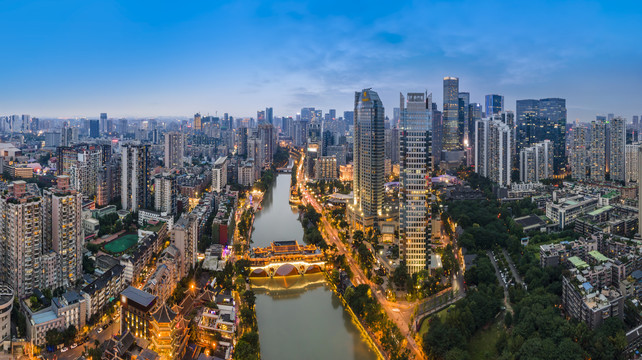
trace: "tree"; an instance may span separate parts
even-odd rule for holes
[[[243,299],[246,305],[251,309],[254,307],[256,299],[256,297],[255,293],[251,290],[248,290],[243,293]]]
[[[236,273],[244,277],[245,277],[249,276],[250,272],[250,260],[248,259],[239,259],[241,260],[237,260],[235,264],[234,263]]]
[[[393,277],[392,278],[393,282],[397,288],[404,288],[406,284],[410,278],[407,270],[405,261],[401,261],[399,265],[394,271],[393,273]]]

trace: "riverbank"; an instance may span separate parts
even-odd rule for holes
[[[370,331],[366,329],[362,322],[354,312],[336,286],[331,280],[327,272],[323,271],[326,281],[326,283],[330,285],[330,287],[334,293],[341,301],[344,307],[348,312],[350,314],[353,321],[360,331],[362,335],[368,342],[371,348],[376,351],[377,356],[381,359],[387,359],[384,352],[377,343],[374,339],[374,335]]]

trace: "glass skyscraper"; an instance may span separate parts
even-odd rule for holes
[[[504,111],[504,97],[500,95],[495,94],[485,95],[485,101],[486,117],[491,117],[496,114],[499,114]]]
[[[408,272],[412,274],[427,268],[429,261],[429,248],[431,233],[430,194],[430,184],[429,177],[432,169],[431,156],[431,126],[432,120],[431,97],[423,93],[407,93],[407,100],[400,94],[400,189],[399,193],[400,203],[400,236],[403,253]]]
[[[354,172],[353,179],[354,201],[349,212],[353,224],[365,228],[373,225],[382,214],[384,193],[384,160],[385,150],[384,127],[384,107],[377,93],[370,89],[366,89],[355,93],[354,128]]]
[[[454,151],[461,150],[461,145],[459,133],[459,80],[455,77],[445,77],[443,80],[443,105],[442,120],[441,149],[447,151]]]

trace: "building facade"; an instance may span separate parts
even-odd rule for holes
[[[409,273],[412,274],[428,268],[430,256],[431,217],[430,196],[430,174],[432,170],[431,155],[431,135],[430,126],[432,122],[431,97],[423,93],[408,93],[406,98],[400,94],[400,187],[399,191],[400,205],[400,236],[403,256]]]

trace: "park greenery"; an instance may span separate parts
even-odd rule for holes
[[[428,330],[423,337],[425,352],[437,359],[470,359],[474,358],[531,360],[540,359],[623,359],[626,342],[624,335],[624,324],[619,318],[610,318],[595,330],[589,329],[586,324],[564,318],[561,309],[562,267],[540,268],[534,248],[523,247],[520,241],[525,235],[520,226],[513,221],[514,217],[538,213],[535,204],[528,199],[504,205],[493,198],[490,183],[473,173],[468,173],[466,179],[472,187],[482,190],[487,196],[487,200],[477,201],[456,201],[445,204],[447,209],[442,218],[458,224],[463,231],[459,238],[459,245],[477,256],[474,267],[467,269],[464,277],[469,288],[466,298],[459,301],[443,316],[431,316]],[[500,312],[504,292],[497,282],[494,269],[485,251],[498,248],[505,248],[514,262],[529,291],[518,285],[509,288],[509,300],[513,309]],[[477,349],[467,345],[476,333],[485,332],[498,316],[503,314],[504,321],[493,346],[487,353],[479,354]],[[532,234],[532,244],[547,243],[577,237],[570,231],[552,235]]]
[[[403,342],[403,336],[397,326],[390,320],[378,301],[373,295],[372,291],[368,285],[362,284],[355,287],[350,287],[344,292],[344,297],[351,309],[364,324],[374,335],[378,340],[385,352],[389,355],[389,359],[401,360],[409,358],[409,350],[402,346]]]
[[[129,229],[130,231],[134,223],[133,215],[131,213],[126,216],[121,220],[117,213],[111,213],[98,218],[99,222],[99,228],[98,235],[99,237],[107,234],[111,234],[119,232],[119,231]]]

